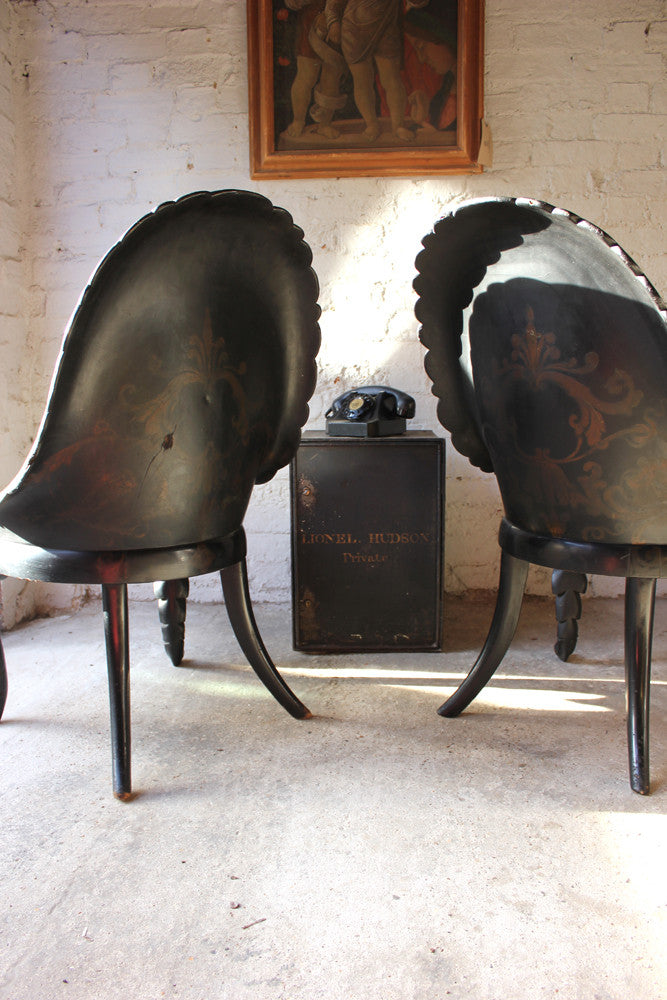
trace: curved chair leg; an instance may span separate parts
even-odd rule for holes
[[[491,678],[504,656],[514,636],[518,623],[529,564],[503,551],[501,561],[499,587],[496,605],[493,618],[485,644],[476,662],[463,682],[450,698],[439,708],[438,714],[445,717],[453,717],[461,713],[479,693]]]
[[[129,654],[127,584],[102,584],[102,591],[110,705],[113,787],[114,796],[122,800],[131,799],[131,746],[130,723]]]
[[[0,720],[2,717],[7,697],[8,687],[8,681],[5,658],[2,643],[0,638]]]
[[[185,624],[187,599],[189,592],[189,578],[166,581],[159,581],[154,583],[154,592],[158,600],[158,610],[159,618],[162,628],[162,636],[165,649],[173,664],[178,667],[183,660],[184,650]]]
[[[628,578],[626,582],[625,599],[625,658],[628,747],[630,782],[633,790],[641,794],[648,794],[650,789],[649,764],[649,721],[652,638],[656,583],[656,579],[640,578]]]
[[[294,694],[282,678],[273,663],[263,643],[254,618],[248,586],[246,560],[238,562],[220,571],[224,598],[231,625],[244,654],[260,679],[278,702],[295,718],[309,718],[312,714]]]
[[[557,640],[554,646],[554,650],[559,659],[565,662],[574,651],[578,637],[578,622],[582,612],[581,595],[587,590],[587,578],[586,574],[563,570],[554,570],[552,574],[552,592],[556,598],[555,605],[557,625]]]

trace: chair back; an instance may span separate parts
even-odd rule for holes
[[[422,321],[421,339],[429,351],[425,364],[440,402],[438,412],[456,447],[478,465],[496,474],[507,518],[522,530],[573,541],[667,544],[667,328],[665,306],[638,267],[609,236],[581,218],[541,203],[501,199],[467,204],[436,225],[417,261],[418,318]]]
[[[0,523],[35,545],[76,550],[115,550],[171,547],[225,536],[241,526],[254,483],[267,481],[289,461],[297,447],[316,379],[315,359],[319,346],[318,288],[310,250],[288,213],[249,191],[198,192],[162,206],[140,220],[104,258],[82,296],[68,328],[39,434],[23,470],[0,499]]]

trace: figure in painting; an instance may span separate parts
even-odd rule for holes
[[[329,39],[335,44],[340,44],[343,56],[352,74],[355,102],[366,126],[364,134],[370,143],[378,138],[380,129],[376,108],[375,71],[385,92],[393,135],[404,141],[410,141],[414,135],[405,125],[406,92],[401,75],[403,43],[400,23],[401,0],[326,0],[325,13]]]
[[[335,111],[345,106],[346,97],[340,93],[340,83],[347,70],[345,63],[340,51],[328,44],[324,14],[325,0],[285,0],[286,7],[298,13],[299,19],[296,48],[297,71],[291,89],[291,102],[293,118],[287,130],[289,136],[298,137],[303,133],[308,112],[317,124],[316,131],[327,138],[336,138],[340,133],[331,124]],[[310,106],[312,97],[315,102]]]
[[[413,3],[405,13],[403,24],[406,41],[404,75],[412,120],[424,131],[442,131],[455,125],[457,114],[456,79],[457,63],[457,0],[430,0],[426,3]]]

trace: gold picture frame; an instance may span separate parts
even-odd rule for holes
[[[365,176],[413,176],[482,172],[478,161],[483,103],[483,0],[247,0],[250,156],[251,175],[254,179]]]

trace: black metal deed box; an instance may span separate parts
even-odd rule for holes
[[[291,519],[293,570],[293,622],[294,648],[306,652],[428,651],[442,648],[445,441],[428,431],[411,431],[395,437],[371,438],[330,437],[313,431],[305,433],[291,468]]]

